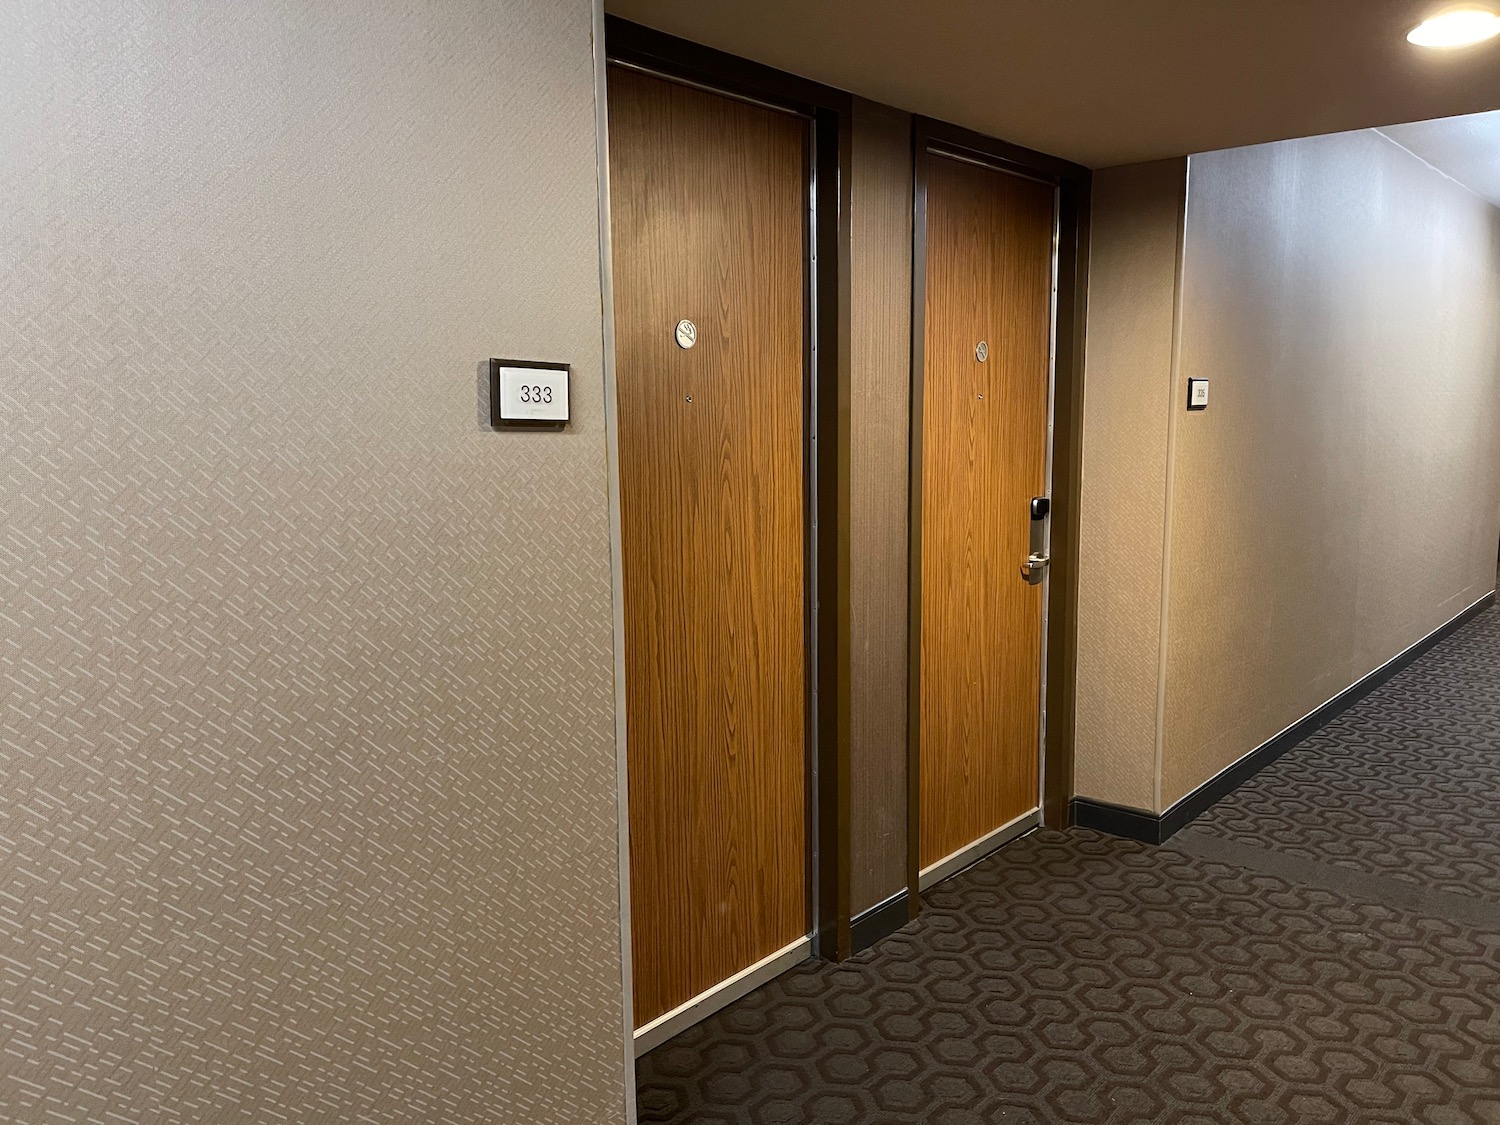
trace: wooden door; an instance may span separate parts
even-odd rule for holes
[[[1055,212],[1054,187],[934,154],[928,158],[922,457],[920,685],[920,862],[924,870],[1039,806],[1042,587],[1027,585],[1020,572],[1030,548],[1030,500],[1045,495]]]
[[[808,934],[804,646],[804,312],[809,124],[800,118],[615,67],[609,73],[609,128],[621,502],[635,1020],[639,1027]],[[674,328],[685,319],[697,328],[692,347],[680,347]]]

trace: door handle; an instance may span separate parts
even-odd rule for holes
[[[1047,521],[1050,515],[1050,500],[1045,497],[1036,497],[1030,501],[1030,550],[1028,558],[1020,567],[1021,576],[1028,585],[1039,585],[1045,577],[1050,563],[1050,555],[1048,551]]]

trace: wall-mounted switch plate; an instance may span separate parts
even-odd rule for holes
[[[565,364],[492,359],[490,363],[490,403],[491,425],[497,428],[524,428],[563,429],[570,420],[570,368]]]
[[[1206,410],[1209,400],[1209,380],[1201,378],[1189,378],[1188,383],[1188,400],[1187,409],[1191,411],[1196,410]]]

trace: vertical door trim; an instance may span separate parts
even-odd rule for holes
[[[811,140],[808,215],[808,284],[804,331],[804,377],[806,690],[809,934],[812,954],[834,961],[850,954],[849,752],[850,748],[849,591],[850,398],[849,333],[850,176],[852,99],[849,94],[606,14],[604,18],[604,53],[608,62],[809,119]],[[715,1010],[697,1000],[742,993],[762,981],[764,965],[788,968],[786,949],[684,1005],[699,1019]],[[619,692],[620,728],[625,726],[623,683]],[[611,448],[611,472],[618,473],[616,451]],[[630,925],[629,901],[625,902],[624,923]],[[628,836],[622,843],[628,864]]]
[[[1044,611],[1040,821],[1052,827],[1065,827],[1072,790],[1076,648],[1078,493],[1081,446],[1083,356],[1088,204],[1091,173],[1084,167],[929,118],[914,115],[912,132],[913,212],[910,449],[909,473],[907,806],[908,898],[910,916],[917,915],[922,882],[920,847],[921,749],[922,492],[927,245],[927,183],[932,158],[958,159],[1053,185],[1057,191],[1054,262],[1052,385],[1049,389],[1049,459],[1052,495],[1051,558]],[[975,844],[1010,838],[1001,829]]]

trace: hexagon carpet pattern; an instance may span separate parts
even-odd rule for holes
[[[1500,608],[1491,607],[1194,820],[1191,832],[1242,842],[1345,869],[1379,875],[1456,894],[1500,901]]]
[[[640,1121],[654,1125],[811,1125],[817,1123],[972,1125],[1318,1125],[1500,1124],[1500,925],[1473,925],[1456,912],[1415,909],[1397,891],[1425,882],[1447,896],[1500,897],[1500,609],[1486,612],[1257,777],[1180,837],[1233,840],[1252,861],[1226,862],[1194,853],[1193,844],[1156,848],[1081,830],[1035,832],[932,890],[919,920],[847,963],[803,965],[646,1055],[637,1066]],[[1358,869],[1354,894],[1336,876]]]

